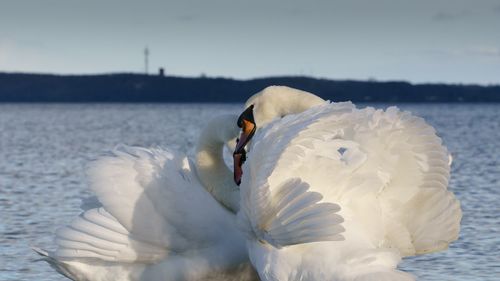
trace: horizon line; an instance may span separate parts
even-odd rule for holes
[[[147,73],[127,71],[86,73],[66,73],[44,72],[12,71],[4,71],[0,70],[0,74],[15,75],[35,75],[58,76],[92,76],[127,75],[132,75],[152,77],[177,78],[190,79],[223,79],[239,81],[248,81],[264,79],[289,78],[302,78],[320,80],[324,80],[340,82],[350,82],[373,83],[406,83],[414,86],[423,85],[437,85],[460,86],[500,87],[500,82],[494,83],[456,82],[413,82],[406,80],[380,80],[376,78],[363,79],[343,78],[335,79],[337,78],[322,77],[310,75],[295,74],[262,76],[258,76],[250,78],[239,78],[224,76],[211,76],[203,73],[198,76],[193,76],[170,74],[166,74],[162,76],[157,73]]]

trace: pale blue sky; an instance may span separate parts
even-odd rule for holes
[[[146,45],[150,48],[150,69],[155,70],[162,65],[168,74],[187,76],[201,75],[249,78],[276,75],[306,75],[336,79],[406,80],[414,82],[493,83],[500,84],[500,0],[326,0],[290,1],[262,0],[244,1],[240,0],[170,1],[85,0],[0,0],[0,71],[42,72],[71,74],[117,72],[143,72],[143,50]]]

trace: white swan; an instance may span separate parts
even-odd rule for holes
[[[74,280],[253,280],[257,277],[248,261],[244,238],[237,228],[235,212],[239,209],[239,190],[233,181],[232,172],[223,163],[222,150],[225,141],[232,139],[239,133],[235,123],[237,116],[229,115],[216,118],[208,124],[201,135],[195,165],[184,155],[168,150],[121,146],[115,149],[112,154],[96,161],[89,169],[90,186],[98,200],[84,206],[84,212],[69,225],[58,230],[56,236],[57,249],[53,252],[35,249],[40,254],[60,273]]]
[[[257,132],[249,145],[248,160],[244,165],[241,186],[241,208],[237,218],[247,234],[249,255],[262,280],[325,280],[348,281],[414,280],[412,276],[396,269],[402,257],[428,253],[445,249],[449,243],[457,239],[461,217],[460,205],[452,193],[447,190],[449,176],[448,153],[434,129],[422,119],[392,107],[384,111],[371,108],[358,109],[353,104],[324,102],[286,87],[270,87],[250,99],[246,105],[254,104]],[[242,123],[243,133],[235,153],[248,141],[246,124],[253,122],[247,109]],[[307,104],[314,107],[296,115],[296,105]],[[295,97],[290,99],[289,93],[294,93]]]

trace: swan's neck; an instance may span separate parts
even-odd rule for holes
[[[217,201],[230,210],[235,213],[239,210],[239,188],[234,182],[233,177],[233,173],[225,164],[223,157],[223,150],[226,142],[235,138],[239,134],[239,129],[236,124],[238,117],[237,115],[224,115],[211,120],[202,132],[197,147],[196,156],[197,172],[201,182]]]
[[[261,128],[275,118],[285,116],[289,114],[294,114],[303,112],[314,106],[326,103],[325,101],[319,97],[307,92],[283,86],[270,86],[253,96],[247,101],[245,106],[247,107],[252,104],[254,105],[254,115],[256,124]]]

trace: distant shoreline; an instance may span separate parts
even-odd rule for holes
[[[415,84],[399,81],[365,81],[320,79],[302,76],[294,76],[272,77],[243,80],[227,78],[197,77],[181,77],[124,73],[91,75],[67,75],[12,73],[0,73],[0,102],[28,103],[33,102],[81,103],[106,102],[135,103],[231,103],[242,102],[255,93],[270,85],[284,85],[308,91],[332,101],[374,102],[438,102],[500,102],[500,85],[483,86],[479,85],[443,84]]]

